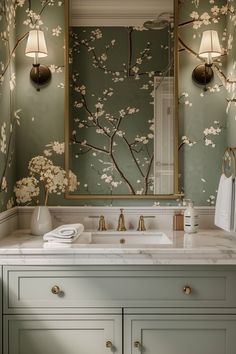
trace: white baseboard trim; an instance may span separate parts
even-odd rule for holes
[[[1,213],[0,214],[0,238],[2,238],[8,235],[18,228],[18,207],[14,207],[14,208],[7,210]]]

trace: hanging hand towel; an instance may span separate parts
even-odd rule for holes
[[[232,202],[232,214],[231,223],[232,225],[231,230],[235,232],[236,232],[236,178],[234,178],[233,181],[233,190],[232,197],[233,195]]]
[[[223,174],[222,174],[220,179],[216,203],[215,214],[215,225],[227,231],[231,231],[232,223],[232,211],[233,203],[232,205],[233,197],[233,178],[232,176],[228,178]]]

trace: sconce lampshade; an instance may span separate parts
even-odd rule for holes
[[[199,57],[205,60],[205,62],[199,65],[193,70],[192,77],[197,84],[204,85],[204,90],[207,90],[206,84],[210,83],[213,77],[214,77],[214,73],[212,69],[213,62],[212,58],[218,57],[222,54],[218,35],[217,31],[213,30],[208,30],[203,32],[199,52]]]
[[[35,57],[36,54],[38,58],[46,57],[48,54],[47,48],[43,31],[37,29],[35,30],[31,30],[29,33],[26,47],[25,54],[26,56],[31,57]]]
[[[217,31],[213,30],[208,30],[203,32],[202,38],[199,51],[199,57],[208,59],[210,55],[211,59],[212,58],[221,56],[221,49],[218,35]]]
[[[25,53],[26,56],[34,58],[34,61],[33,66],[30,72],[30,77],[33,82],[37,85],[37,91],[40,91],[39,86],[48,83],[51,78],[51,72],[48,66],[38,64],[38,58],[46,57],[48,54],[47,48],[43,31],[36,29],[30,31],[28,37]]]

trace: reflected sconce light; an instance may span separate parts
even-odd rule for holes
[[[41,65],[37,59],[45,57],[49,54],[48,53],[43,30],[35,29],[29,32],[27,42],[25,53],[26,56],[34,58],[34,61],[33,66],[30,72],[30,77],[33,82],[37,84],[38,88],[37,89],[39,92],[39,86],[42,85],[46,84],[51,78],[51,73],[50,69],[46,66],[45,65]]]
[[[205,63],[199,65],[193,70],[192,77],[196,83],[201,85],[205,85],[204,90],[207,90],[206,86],[212,79],[214,77],[214,73],[212,69],[213,59],[222,55],[218,34],[218,32],[214,30],[208,30],[203,32],[200,47],[198,56],[203,59],[204,59]]]

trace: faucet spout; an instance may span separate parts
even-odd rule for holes
[[[118,221],[117,231],[126,231],[125,222],[123,211],[123,209],[120,209],[120,213]]]

